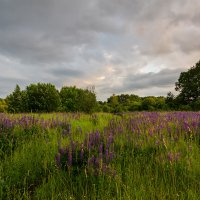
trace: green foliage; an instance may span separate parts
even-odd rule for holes
[[[4,157],[4,155],[9,154],[13,150],[16,143],[16,139],[14,134],[13,133],[13,127],[11,126],[6,126],[1,120],[0,123],[0,132],[1,130],[0,139],[0,159]]]
[[[62,87],[60,91],[60,97],[62,105],[62,107],[63,111],[70,112],[77,112],[79,109],[79,90],[81,89],[77,89],[74,85],[74,87],[68,87],[64,86],[66,87]]]
[[[27,85],[26,91],[27,99],[28,111],[35,112],[50,112],[57,111],[60,105],[60,99],[59,94],[54,85],[53,85],[49,83],[40,83],[36,84],[32,84],[28,86]]]
[[[192,103],[196,101],[200,98],[200,61],[196,63],[196,65],[191,68],[186,72],[181,72],[178,82],[175,83],[175,89],[180,92],[179,97],[181,100],[183,104],[187,104]]]
[[[89,89],[83,90],[80,89],[80,94],[79,99],[80,97],[79,101],[80,105],[80,111],[87,113],[91,113],[95,111],[97,104],[96,100],[96,96],[94,92],[87,90]]]
[[[109,106],[106,104],[105,105],[104,104],[102,108],[103,112],[110,112],[111,111]]]
[[[89,89],[84,90],[79,88],[74,87],[62,87],[60,92],[60,96],[62,105],[62,110],[68,112],[82,112],[91,113],[95,111],[97,104],[96,100],[96,96],[94,92],[87,90]]]
[[[117,95],[113,94],[112,96],[107,99],[107,108],[105,104],[104,106],[104,110],[110,110],[110,112],[114,113],[118,112],[122,112],[131,111],[140,110],[141,102],[141,100],[139,96],[132,94],[131,95],[125,94]],[[108,109],[109,108],[111,109]]]
[[[193,110],[198,111],[200,110],[200,99],[197,100],[193,103],[191,105],[193,109]]]
[[[73,112],[82,112],[91,113],[97,111],[101,111],[101,106],[97,103],[96,99],[96,95],[93,90],[76,88],[77,87],[62,87],[60,93],[56,90],[55,86],[49,83],[39,83],[35,84],[31,84],[25,88],[27,89],[21,91],[20,87],[17,85],[14,91],[8,96],[7,95],[6,101],[0,100],[0,112],[4,112],[7,110],[12,113],[33,112],[54,112],[58,111]]]
[[[121,104],[128,104],[129,102],[130,96],[127,94],[122,94],[118,96],[118,102]]]
[[[165,110],[166,108],[165,98],[163,97],[158,97],[156,98],[156,102],[155,106],[156,110]]]
[[[142,103],[142,109],[145,110],[152,110],[150,111],[155,110],[156,101],[155,97],[144,97]]]
[[[137,111],[141,110],[142,106],[142,104],[139,100],[139,103],[138,101],[134,101],[130,103],[129,107],[129,111]]]
[[[105,112],[109,111],[114,113],[115,112],[139,111],[144,110],[150,111],[157,110],[165,110],[167,109],[167,105],[165,101],[165,97],[160,96],[160,97],[149,96],[147,97],[140,97],[136,95],[132,94],[130,95],[126,94],[116,95],[113,94],[112,96],[107,99],[107,103],[105,104],[103,104],[103,111]]]
[[[177,105],[176,104],[176,100],[175,96],[172,92],[168,92],[167,94],[166,101],[165,101],[167,106],[168,106],[169,109],[174,110],[176,109]]]
[[[191,111],[192,109],[190,105],[180,105],[179,108],[179,110],[184,111]]]
[[[109,106],[114,107],[118,105],[119,104],[119,100],[118,95],[117,97],[114,93],[112,96],[107,99],[107,102],[111,105]]]
[[[16,85],[15,89],[6,99],[8,106],[8,112],[16,113],[23,112],[23,97],[22,92],[19,86],[20,85]]]
[[[102,107],[102,103],[101,105],[98,101],[96,103],[95,112],[102,112],[103,111]]]
[[[0,100],[0,113],[6,112],[8,108],[8,106],[5,100],[1,99]]]

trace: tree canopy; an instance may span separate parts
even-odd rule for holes
[[[14,90],[11,94],[7,96],[6,100],[1,100],[0,105],[0,112],[5,112],[6,110],[11,113],[34,112],[54,112],[58,111],[73,112],[83,112],[90,113],[94,112],[97,106],[96,95],[93,90],[91,91],[88,89],[82,89],[74,87],[65,87],[67,86],[61,88],[60,92],[56,89],[54,85],[50,83],[39,83],[35,84],[31,84],[27,86],[25,90],[21,90],[17,84]]]
[[[27,85],[26,91],[27,99],[28,111],[35,112],[48,112],[57,111],[60,105],[60,100],[59,93],[56,89],[55,86],[49,83],[40,83],[36,84],[32,84],[28,86]]]
[[[178,97],[183,104],[188,104],[193,103],[198,100],[199,100],[200,96],[200,61],[196,63],[196,65],[191,68],[186,72],[181,72],[178,82],[175,83],[175,90],[180,92],[179,97]]]
[[[83,90],[85,89],[76,88],[75,86],[71,87],[65,87],[62,87],[60,92],[60,96],[62,104],[62,110],[68,112],[83,112],[90,113],[94,111],[95,111],[96,103],[96,96],[94,92],[95,91],[91,91],[88,89]]]
[[[19,85],[16,85],[16,86],[13,92],[8,96],[7,96],[6,100],[8,105],[8,110],[9,112],[16,113],[23,112],[23,105],[22,92]]]

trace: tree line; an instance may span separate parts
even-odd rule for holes
[[[114,113],[118,112],[147,111],[156,111],[179,110],[192,110],[196,111],[200,110],[200,61],[185,72],[181,72],[178,80],[175,84],[175,90],[179,92],[179,94],[175,96],[171,91],[164,97],[162,96],[158,97],[152,96],[144,97],[140,97],[134,94],[130,94],[112,95],[104,102],[96,100],[96,95],[93,88],[81,89],[74,86],[67,87],[67,86],[62,87],[59,92],[54,85],[50,83],[44,83],[30,84],[25,90],[21,90],[19,85],[17,85],[13,92],[4,99],[0,99],[0,112],[20,113],[27,112],[83,112],[87,113],[98,112],[109,112]]]
[[[38,83],[36,84],[31,84],[27,86],[25,90],[21,90],[19,85],[17,85],[12,93],[6,97],[7,98],[3,101],[7,104],[6,111],[12,113],[37,112],[82,112],[91,113],[95,111],[96,103],[97,103],[96,98],[94,91],[87,89],[81,89],[74,86],[66,87],[62,87],[59,92],[54,85],[50,83]]]

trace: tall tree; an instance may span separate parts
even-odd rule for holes
[[[146,96],[148,97],[144,97],[142,103],[142,109],[145,110],[155,110],[156,102],[156,97],[152,96]]]
[[[79,104],[80,98],[79,99],[80,93],[79,89],[74,86],[72,87],[63,86],[65,87],[62,87],[60,91],[60,95],[62,106],[63,111],[70,112],[76,112],[80,110],[79,108]]]
[[[49,83],[39,83],[37,84],[32,84],[28,86],[27,86],[26,90],[27,96],[27,100],[28,110],[34,112],[48,112],[57,111],[60,105],[60,99],[59,94],[54,85],[53,85]]]
[[[183,104],[187,104],[192,103],[196,101],[200,98],[200,61],[196,63],[196,65],[191,68],[186,72],[181,72],[180,76],[179,77],[178,82],[175,83],[175,89],[180,92],[179,97],[181,100]]]
[[[8,96],[7,95],[6,101],[8,105],[8,111],[14,113],[24,112],[23,111],[23,105],[22,92],[19,85],[16,85],[16,86],[13,92]]]
[[[97,106],[96,95],[94,92],[95,91],[91,91],[87,89],[86,90],[82,90],[78,91],[81,93],[79,93],[80,101],[79,99],[80,105],[79,103],[80,107],[80,111],[88,113],[90,113],[94,112]]]
[[[168,92],[167,95],[166,99],[166,103],[169,109],[171,109],[175,110],[177,108],[176,104],[176,100],[175,96],[172,92]]]
[[[60,95],[63,110],[69,112],[83,112],[90,113],[94,111],[97,104],[96,97],[94,90],[90,90],[88,89],[84,90],[79,88],[73,87],[66,87],[66,86],[61,88]]]

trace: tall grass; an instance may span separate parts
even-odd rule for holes
[[[23,115],[0,115],[0,142],[1,146],[0,181],[0,199],[125,199],[189,199],[199,199],[200,195],[200,113],[188,112],[155,113],[157,112],[147,113],[138,113],[126,114],[122,116],[117,116],[99,113],[94,115],[58,113],[34,115],[29,114]]]

